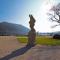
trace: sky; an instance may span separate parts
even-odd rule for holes
[[[36,27],[34,27],[37,32],[49,32],[60,31],[60,26],[54,27],[56,28],[51,28],[51,25],[52,27],[55,23],[49,21],[48,18],[47,13],[48,13],[50,8],[54,5],[60,2],[60,0],[0,0],[0,22],[8,22],[13,23],[20,24],[29,28],[29,22],[30,18],[29,20],[29,14],[32,14],[36,21],[35,26]]]

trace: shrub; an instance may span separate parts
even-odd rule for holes
[[[56,34],[52,37],[55,39],[60,39],[60,35]]]

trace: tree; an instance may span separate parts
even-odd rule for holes
[[[60,24],[60,3],[56,5],[55,5],[51,8],[49,13],[47,14],[50,16],[49,20],[53,21],[58,23],[58,25],[54,25],[53,27],[59,26]]]

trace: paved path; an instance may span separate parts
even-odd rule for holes
[[[27,44],[22,44],[18,42],[15,36],[2,36],[4,37],[0,36],[0,60],[60,60],[60,46],[47,46],[37,45],[31,48],[24,46]]]

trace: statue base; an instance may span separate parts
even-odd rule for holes
[[[26,45],[34,46],[35,45],[36,33],[35,31],[36,30],[32,31],[33,30],[29,31],[28,36],[28,44]]]

